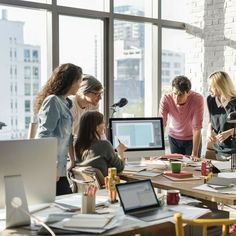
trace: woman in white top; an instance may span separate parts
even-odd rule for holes
[[[80,117],[81,117],[84,112],[91,110],[98,110],[99,105],[98,104],[102,97],[103,93],[103,87],[101,83],[96,78],[91,75],[84,75],[78,91],[75,96],[70,96],[70,98],[72,102],[71,112],[73,117],[73,124],[72,133],[74,137],[74,142],[76,141],[78,132],[79,132]]]

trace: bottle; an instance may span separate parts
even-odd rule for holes
[[[201,175],[203,176],[207,176],[207,165],[206,161],[202,161],[201,166]]]

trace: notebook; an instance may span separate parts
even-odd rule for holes
[[[121,205],[125,214],[132,216],[144,221],[150,221],[157,220],[173,216],[173,211],[169,211],[165,208],[160,207],[160,204],[157,198],[152,184],[150,179],[145,179],[147,180],[142,180],[117,184],[116,183],[116,188],[118,193]]]

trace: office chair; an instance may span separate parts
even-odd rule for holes
[[[35,122],[30,122],[29,124],[29,128],[27,137],[28,139],[32,139],[36,137],[35,136],[37,131],[38,124]]]
[[[95,183],[99,189],[105,188],[105,184],[104,177],[100,170],[96,168],[90,167],[92,166],[82,167],[78,167],[73,168],[72,171],[73,176],[70,179],[74,182],[77,187],[73,192],[77,192],[79,187],[79,182],[82,181],[95,182]]]
[[[228,235],[229,231],[229,227],[226,227],[232,224],[236,224],[236,218],[232,219],[227,218],[223,219],[193,219],[191,220],[182,218],[182,216],[180,213],[176,213],[174,217],[176,222],[175,224],[176,236],[185,236],[184,231],[184,225],[182,224],[185,224],[197,226],[201,226],[202,228],[202,235],[200,236],[207,236],[207,227],[210,226],[221,226],[222,232],[221,230],[222,234],[220,235],[224,236]]]

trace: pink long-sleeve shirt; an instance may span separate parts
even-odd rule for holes
[[[204,101],[202,95],[196,92],[190,91],[190,93],[185,104],[183,105],[176,105],[172,97],[172,94],[164,95],[161,100],[160,105],[159,114],[163,119],[163,124],[166,128],[168,114],[170,119],[168,135],[176,139],[183,140],[193,140],[193,130],[202,128],[203,117],[204,107]]]

